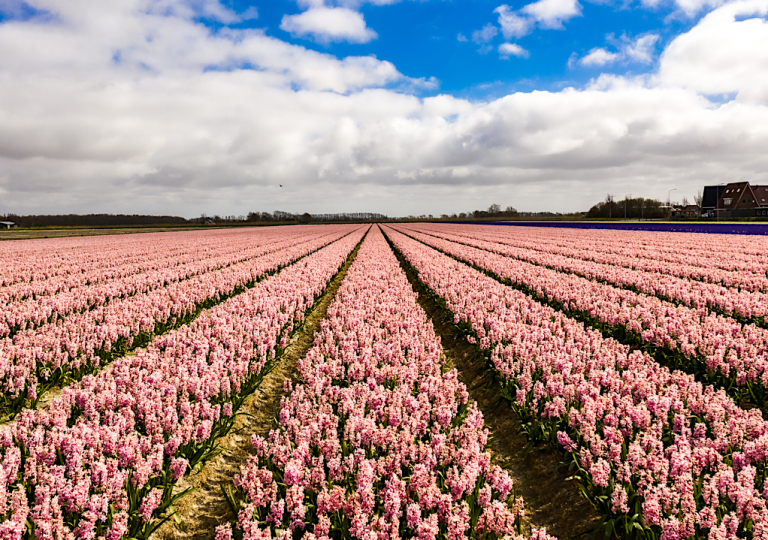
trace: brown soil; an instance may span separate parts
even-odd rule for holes
[[[494,461],[507,470],[513,479],[516,493],[525,501],[524,529],[545,527],[548,533],[564,540],[579,536],[589,538],[592,530],[599,522],[598,516],[592,507],[581,495],[575,482],[567,480],[567,471],[560,467],[560,457],[548,447],[535,448],[532,452],[526,454],[527,439],[517,431],[518,418],[507,402],[499,398],[499,388],[484,358],[478,354],[476,347],[459,335],[451,321],[446,320],[446,312],[430,297],[418,278],[403,265],[411,285],[419,296],[418,302],[432,320],[436,332],[441,339],[446,358],[458,371],[460,380],[465,383],[470,395],[484,415],[485,423],[490,432],[491,451]],[[398,253],[398,258],[402,264],[403,260]]]
[[[213,538],[215,527],[234,519],[220,486],[231,484],[233,478],[252,451],[251,435],[267,435],[279,410],[281,398],[285,395],[283,388],[284,381],[296,373],[296,362],[307,354],[313,343],[314,336],[326,314],[327,310],[358,251],[359,245],[328,287],[313,311],[305,319],[304,325],[284,352],[281,362],[263,381],[258,390],[244,402],[231,432],[217,441],[223,452],[204,464],[202,468],[183,478],[174,489],[177,493],[192,487],[198,489],[183,498],[175,505],[176,515],[159,528],[152,536],[157,539],[179,539],[200,540]]]

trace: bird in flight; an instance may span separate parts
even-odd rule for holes
[[[282,187],[283,187],[281,183],[279,186]]]

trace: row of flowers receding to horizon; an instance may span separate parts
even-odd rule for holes
[[[489,239],[512,246],[537,251],[544,249],[561,255],[635,269],[693,279],[737,289],[768,292],[768,269],[765,264],[765,238],[760,236],[724,234],[689,234],[676,232],[580,229],[570,228],[548,229],[534,226],[530,227],[487,227],[485,233]],[[444,224],[446,230],[451,230],[454,225]]]
[[[701,234],[652,230],[636,230],[561,228],[553,229],[533,226],[529,227],[515,227],[514,232],[506,227],[489,227],[488,233],[494,235],[498,240],[513,246],[536,250],[542,241],[552,246],[559,246],[563,251],[562,255],[573,255],[579,258],[674,275],[681,271],[683,277],[693,273],[698,280],[748,290],[768,290],[768,270],[765,266],[765,239],[761,236],[728,234]]]
[[[104,306],[82,314],[71,315],[62,320],[18,333],[14,337],[0,340],[0,383],[3,393],[0,403],[0,415],[13,415],[29,406],[34,407],[41,396],[50,388],[76,380],[117,358],[178,326],[190,322],[198,313],[242,292],[281,268],[351,232],[355,227],[343,226],[332,231],[287,238],[270,246],[263,255],[143,294],[113,301]]]
[[[84,378],[80,383],[67,388],[44,410],[21,412],[14,425],[0,427],[0,537],[11,539],[59,540],[63,538],[146,539],[162,521],[160,517],[181,494],[172,493],[177,480],[216,451],[216,439],[230,430],[237,410],[279,358],[290,337],[366,233],[363,227],[289,266],[250,289],[200,314],[194,322],[155,339],[147,348],[113,362],[111,369]]]
[[[722,391],[700,384],[690,375],[660,367],[651,357],[608,338],[555,310],[407,236],[388,228],[387,235],[432,293],[453,313],[456,325],[488,355],[489,362],[501,381],[502,391],[520,415],[522,428],[534,442],[545,442],[566,453],[574,477],[580,481],[582,492],[601,514],[608,535],[613,530],[626,537],[677,539],[692,538],[768,538],[768,510],[764,491],[768,462],[768,425],[757,410],[745,411]]]
[[[495,253],[561,272],[575,275],[642,294],[655,296],[664,301],[688,307],[698,311],[703,309],[733,319],[740,324],[752,324],[765,327],[768,314],[768,294],[762,291],[751,291],[698,281],[691,275],[674,276],[651,271],[628,268],[621,265],[582,259],[542,240],[536,249],[509,246],[510,239],[499,240],[496,234],[486,234],[486,230],[471,225],[460,229],[452,228],[448,232],[443,226],[413,226],[421,232]],[[746,274],[742,273],[747,281],[755,281]],[[765,271],[765,263],[760,263],[760,270]],[[768,282],[768,278],[763,274],[763,280]]]
[[[581,320],[626,344],[654,354],[657,359],[698,377],[705,383],[727,389],[736,400],[749,399],[755,406],[764,407],[768,396],[768,330],[751,325],[744,325],[722,316],[669,303],[652,296],[641,294],[527,263],[477,248],[409,230],[408,234],[422,242],[488,273],[501,281],[520,288],[540,301]]]
[[[156,246],[164,247],[167,251],[180,254],[197,248],[191,243],[182,246],[173,241],[175,233],[154,233],[135,235],[113,235],[24,240],[4,243],[0,258],[0,289],[16,301],[34,293],[53,294],[56,290],[45,283],[55,278],[64,287],[82,285],[92,275],[98,276],[103,272],[114,277],[127,275],[121,266],[152,257],[156,252]],[[183,232],[189,240],[196,233],[196,240],[206,245],[215,241],[211,236],[223,231],[206,231],[198,233]],[[119,260],[121,253],[125,258]]]
[[[515,497],[511,477],[492,462],[486,448],[488,433],[481,414],[454,370],[445,367],[440,342],[407,279],[378,228],[367,237],[329,309],[311,350],[298,364],[298,381],[286,384],[290,394],[283,399],[276,426],[266,438],[253,437],[256,453],[241,468],[229,497],[238,518],[234,531],[229,524],[216,530],[218,540],[234,536],[246,540],[301,537],[306,539],[351,538],[412,538],[427,539],[492,538],[518,534],[523,502]],[[532,538],[549,539],[544,531],[534,531]]]
[[[134,271],[130,265],[145,260],[154,260],[159,256],[182,257],[186,254],[196,253],[219,252],[218,244],[230,244],[238,242],[237,237],[247,237],[257,234],[254,228],[159,232],[136,234],[112,234],[108,235],[25,240],[4,243],[0,258],[0,299],[6,300],[6,293],[15,301],[34,294],[47,295],[59,291],[49,283],[52,279],[65,290],[86,284],[93,279],[115,279],[131,275]]]
[[[203,238],[199,243],[194,235],[180,233],[178,238],[165,238],[156,242],[153,251],[145,252],[142,243],[122,245],[124,252],[111,252],[111,257],[105,258],[102,253],[98,261],[89,261],[87,256],[98,254],[96,245],[93,250],[82,249],[75,258],[59,251],[58,256],[66,259],[72,271],[47,278],[0,288],[0,337],[12,337],[19,331],[30,330],[47,323],[53,323],[75,313],[81,313],[101,307],[113,300],[148,293],[195,276],[234,265],[284,247],[286,242],[307,240],[308,232],[294,229],[266,230],[255,230],[249,235],[228,236],[221,238]]]

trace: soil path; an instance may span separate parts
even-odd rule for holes
[[[413,272],[409,271],[400,254],[396,254],[412,286],[419,296],[418,302],[432,320],[436,332],[441,339],[446,358],[458,371],[460,380],[466,385],[471,397],[477,404],[484,416],[486,426],[490,431],[491,452],[496,462],[507,470],[513,479],[517,495],[522,496],[525,502],[525,529],[546,527],[548,533],[564,540],[576,537],[588,539],[591,534],[585,534],[598,524],[599,519],[593,508],[580,494],[577,484],[573,481],[568,481],[566,471],[559,467],[560,457],[547,447],[536,448],[526,455],[527,438],[517,432],[517,416],[506,401],[499,399],[498,387],[489,368],[474,346],[457,333],[452,321],[447,318],[446,311],[427,295],[427,291]]]
[[[229,434],[217,441],[223,451],[219,455],[206,462],[200,470],[185,477],[177,484],[175,491],[180,492],[192,486],[197,490],[184,497],[175,505],[176,515],[170,519],[153,534],[151,538],[164,540],[177,539],[194,540],[213,539],[215,527],[234,519],[220,486],[230,484],[235,474],[239,473],[241,465],[252,452],[251,437],[255,435],[267,436],[273,425],[273,420],[279,411],[281,398],[285,395],[283,382],[296,374],[296,362],[307,354],[313,343],[314,336],[326,314],[327,310],[359,249],[362,240],[340,271],[334,278],[313,310],[306,318],[303,326],[286,349],[282,359],[275,369],[264,379],[258,390],[243,403],[235,424]]]

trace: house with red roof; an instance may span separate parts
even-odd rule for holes
[[[768,216],[768,186],[763,186],[751,185],[747,182],[728,183],[723,190],[717,202],[716,210],[721,217],[735,217]]]

